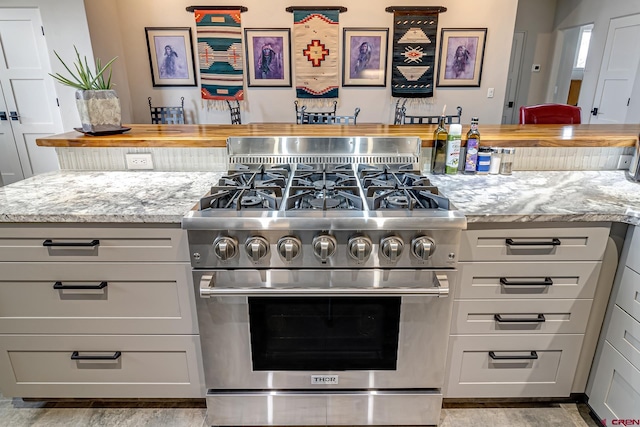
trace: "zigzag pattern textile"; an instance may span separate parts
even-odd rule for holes
[[[293,30],[295,59],[296,95],[299,101],[306,105],[321,106],[331,102],[338,97],[339,77],[339,10],[312,11],[294,10],[294,26]]]
[[[227,107],[226,100],[236,100],[240,101],[244,99],[244,84],[243,71],[244,67],[242,41],[241,20],[241,10],[195,10],[198,58],[201,83],[201,98],[207,102],[207,106],[224,111]]]
[[[438,14],[429,14],[418,11],[395,11],[394,16],[394,26],[391,88],[393,97],[412,98],[425,98],[433,96],[433,89],[436,43],[438,19]]]

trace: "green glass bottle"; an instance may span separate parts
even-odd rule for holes
[[[432,149],[432,153],[431,172],[434,174],[445,174],[446,147],[447,145],[448,133],[445,124],[445,115],[443,114],[440,118],[438,126],[434,132],[434,145]]]

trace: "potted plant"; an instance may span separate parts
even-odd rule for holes
[[[77,89],[75,96],[78,109],[82,124],[82,131],[88,133],[99,133],[119,131],[123,129],[121,123],[121,107],[116,91],[112,89],[112,83],[111,78],[112,74],[111,65],[118,57],[113,58],[102,67],[100,59],[96,59],[94,70],[89,66],[86,56],[82,59],[75,45],[76,58],[73,64],[75,73],[55,51],[54,52],[71,77],[66,77],[58,73],[50,75],[63,85],[69,86]]]

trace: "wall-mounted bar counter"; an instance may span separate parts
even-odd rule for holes
[[[40,138],[36,140],[38,146],[58,147],[225,147],[227,138],[231,136],[353,136],[417,136],[421,138],[423,147],[431,147],[433,143],[433,133],[436,125],[384,125],[380,124],[336,125],[305,125],[274,123],[263,124],[229,125],[159,125],[137,124],[127,125],[131,130],[121,134],[98,136],[87,136],[75,131]],[[625,147],[634,145],[640,133],[640,124],[614,125],[585,125],[480,125],[481,145],[488,146],[532,147]],[[463,133],[467,132],[469,126],[464,124]]]

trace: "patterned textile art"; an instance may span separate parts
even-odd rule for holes
[[[339,10],[310,11],[294,10],[294,26],[293,30],[294,40],[295,73],[296,95],[299,101],[304,105],[320,106],[332,104],[333,100],[338,97],[339,77]]]
[[[433,96],[433,87],[438,14],[429,14],[417,11],[395,11],[394,16],[394,25],[392,71],[392,96],[407,98],[424,98]]]
[[[241,10],[195,10],[198,55],[201,85],[201,98],[207,102],[207,107],[223,110],[227,109],[226,100],[244,100],[243,79],[243,56],[241,22]]]

